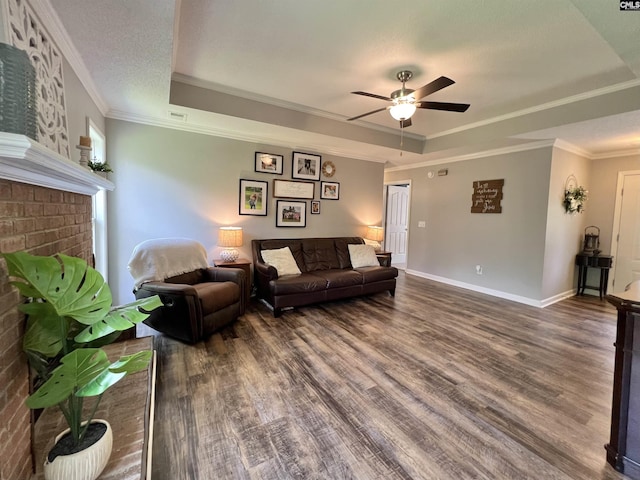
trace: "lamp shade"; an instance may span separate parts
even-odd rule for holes
[[[413,103],[401,101],[390,108],[390,113],[392,117],[396,120],[400,121],[409,119],[415,113],[416,109],[416,105]]]
[[[242,246],[243,242],[243,232],[241,227],[220,227],[219,232],[218,245],[222,247],[237,247]]]
[[[375,226],[368,226],[367,229],[367,234],[366,238],[372,240],[379,242],[383,240],[384,236],[384,231],[383,227]]]

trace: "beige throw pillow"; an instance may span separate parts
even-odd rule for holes
[[[373,246],[364,244],[349,244],[348,246],[352,267],[355,268],[370,266],[381,266],[378,260]]]
[[[300,274],[301,272],[293,256],[289,247],[284,247],[280,249],[262,250],[261,253],[264,262],[275,267],[279,275],[287,275]]]

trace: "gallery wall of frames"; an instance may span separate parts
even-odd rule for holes
[[[275,226],[284,228],[307,227],[307,215],[321,215],[321,201],[340,201],[340,182],[336,181],[337,177],[337,169],[332,161],[323,161],[320,154],[293,151],[290,160],[281,155],[264,152],[255,152],[255,173],[270,175],[263,180],[257,175],[253,179],[243,178],[239,179],[239,194],[238,198],[240,215],[269,216],[270,194],[275,200]],[[284,179],[284,161],[291,161],[291,178]]]

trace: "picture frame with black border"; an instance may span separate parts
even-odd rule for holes
[[[262,152],[255,152],[255,172],[282,175],[283,173],[284,156],[280,155]]]
[[[293,152],[292,157],[292,178],[319,181],[321,172],[321,155],[298,152]]]
[[[310,213],[313,214],[320,214],[321,212],[320,201],[318,200],[314,200],[312,201],[311,202],[311,208]]]
[[[307,202],[281,200],[277,200],[276,205],[276,227],[306,227],[306,210]]]
[[[239,215],[267,216],[268,210],[268,182],[245,179],[240,179],[239,184]]]
[[[339,200],[340,186],[340,182],[326,182],[321,182],[320,197],[321,199],[332,200]]]

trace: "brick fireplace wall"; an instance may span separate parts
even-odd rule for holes
[[[23,250],[36,255],[48,255],[63,253],[90,261],[92,255],[91,196],[66,192],[4,180],[0,180],[0,252],[6,253]],[[24,317],[17,309],[17,305],[22,301],[16,289],[9,285],[5,261],[0,259],[0,459],[0,480],[28,480],[32,473],[30,412],[24,403],[28,393],[28,366],[21,348],[21,343],[24,330]]]

